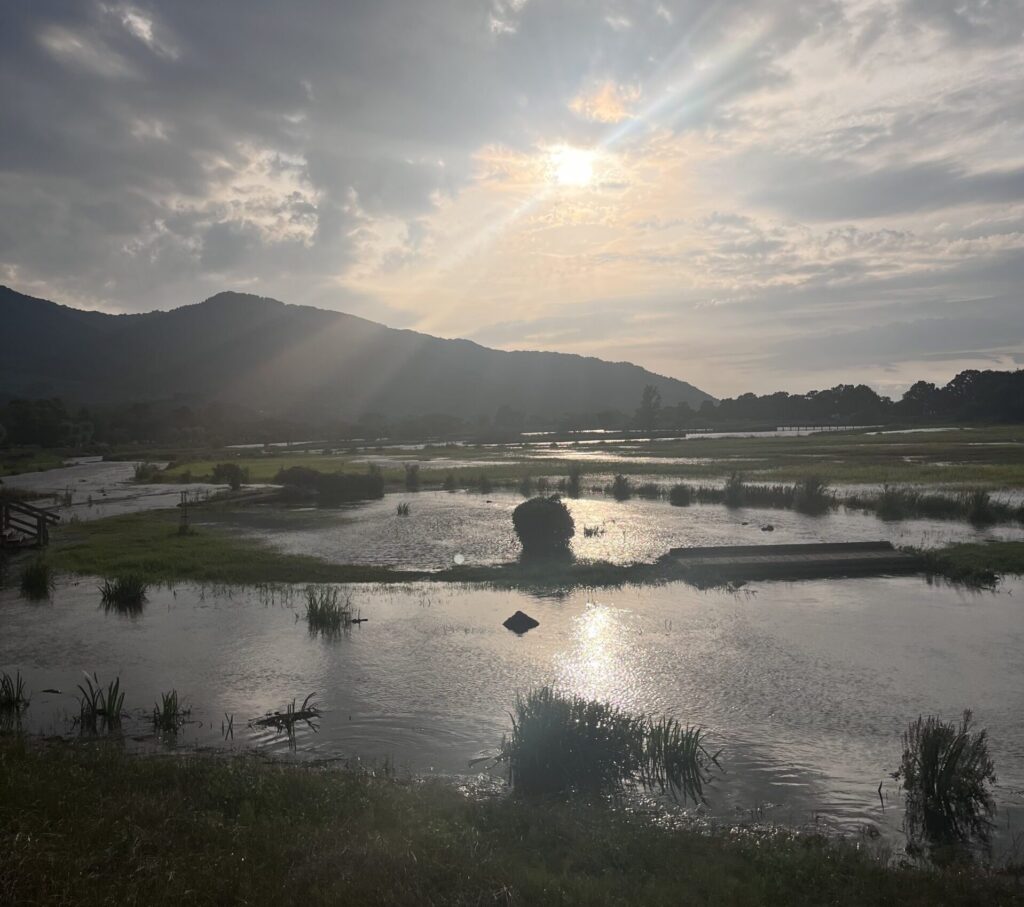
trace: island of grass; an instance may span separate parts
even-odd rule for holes
[[[457,566],[437,571],[397,569],[385,566],[331,563],[312,556],[282,553],[259,540],[239,535],[222,526],[205,526],[180,534],[178,513],[173,510],[156,510],[61,526],[53,532],[47,562],[58,570],[82,575],[105,576],[133,575],[145,583],[197,582],[246,585],[284,583],[382,583],[424,581],[483,583],[512,588],[561,588],[607,586],[692,580],[686,569],[670,560],[647,563],[618,564],[561,560],[477,566]],[[1024,574],[1024,542],[992,542],[954,546],[921,553],[924,572],[974,586],[991,586],[1001,574]]]
[[[493,797],[474,799],[440,782],[407,782],[363,772],[274,763],[246,756],[130,756],[113,743],[37,741],[0,735],[0,902],[11,904],[364,904],[466,904],[951,905],[1024,903],[1024,893],[1015,878],[960,866],[945,871],[901,868],[857,845],[820,836],[749,830],[740,834],[671,828],[601,802]]]

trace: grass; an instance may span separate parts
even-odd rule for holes
[[[808,476],[801,481],[794,490],[793,509],[809,515],[821,515],[832,509],[834,498],[827,485],[822,479],[816,476]]]
[[[120,678],[117,677],[104,688],[94,672],[92,675],[85,674],[85,685],[78,684],[80,709],[79,718],[79,725],[84,730],[95,732],[101,727],[110,730],[119,729],[121,722],[125,695],[120,686]]]
[[[1024,575],[1024,541],[991,541],[980,543],[962,543],[931,551],[918,551],[924,560],[926,569],[930,574],[970,586],[989,587],[995,585],[1001,575],[1008,574]]]
[[[324,585],[309,585],[305,588],[306,608],[303,616],[306,621],[311,634],[336,635],[349,628],[357,618],[352,606],[351,595],[346,592],[343,598],[337,588]]]
[[[137,573],[125,573],[116,576],[112,579],[105,579],[100,587],[102,605],[107,609],[127,614],[140,614],[145,604],[148,586],[144,579]]]
[[[626,476],[620,473],[615,475],[610,491],[615,500],[620,501],[628,500],[632,496],[633,490],[630,481]]]
[[[12,904],[146,905],[333,904],[676,905],[927,905],[1011,904],[1022,902],[1021,890],[1008,879],[969,870],[945,871],[889,867],[862,847],[813,836],[750,832],[706,834],[649,820],[648,816],[595,804],[526,801],[505,797],[473,799],[438,781],[407,782],[353,771],[271,762],[251,756],[217,757],[195,753],[134,758],[104,741],[72,744],[40,743],[13,736],[0,738],[0,902]]]
[[[19,712],[27,708],[29,701],[24,680],[19,671],[12,676],[6,671],[1,671],[0,676],[0,711]]]
[[[905,790],[907,806],[906,821],[911,834],[933,845],[945,845],[976,840],[987,841],[995,808],[991,787],[995,781],[994,764],[988,751],[986,730],[972,731],[972,713],[965,711],[958,725],[933,716],[917,718],[904,734],[901,767],[893,776],[902,781]]]
[[[191,710],[181,704],[176,688],[161,694],[161,702],[154,704],[152,716],[154,729],[165,734],[175,734],[188,718]]]
[[[573,792],[594,796],[619,792],[628,784],[669,792],[674,796],[697,803],[704,802],[703,790],[719,760],[705,746],[702,728],[685,726],[672,719],[653,719],[643,715],[631,715],[611,705],[561,693],[545,685],[517,698],[511,733],[503,741],[499,760],[508,766],[510,782],[516,792],[528,796],[548,796]]]
[[[52,566],[40,556],[23,566],[20,574],[19,583],[20,592],[26,599],[39,601],[48,598],[53,594],[55,587],[55,579]]]
[[[398,504],[396,508],[396,514],[399,516],[409,516],[411,512],[411,508],[409,502],[404,502]]]
[[[680,483],[672,486],[669,491],[669,502],[674,506],[689,506],[693,501],[694,496],[692,488],[684,483]]]
[[[315,733],[318,729],[317,722],[321,715],[321,711],[314,701],[315,693],[310,693],[303,701],[301,705],[297,705],[297,699],[293,699],[284,710],[269,712],[265,715],[250,722],[250,727],[266,727],[273,728],[285,734],[290,740],[294,741],[296,734],[296,725],[303,722]]]

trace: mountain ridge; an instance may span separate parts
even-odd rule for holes
[[[470,416],[507,406],[525,414],[545,416],[616,409],[630,411],[638,404],[645,383],[658,385],[665,405],[686,402],[695,408],[711,396],[686,382],[650,372],[634,364],[569,353],[523,350],[496,350],[465,339],[444,339],[406,329],[391,328],[358,316],[227,290],[200,301],[164,311],[119,315],[81,310],[0,287],[0,334],[4,339],[0,366],[0,393],[10,397],[60,396],[84,404],[109,404],[187,396],[244,405],[265,412],[351,418],[370,411],[395,415],[428,412]]]

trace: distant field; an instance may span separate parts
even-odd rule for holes
[[[564,476],[571,462],[579,461],[587,473],[653,474],[688,479],[721,478],[737,470],[753,481],[794,481],[813,474],[833,483],[974,485],[992,488],[1024,488],[1024,426],[998,426],[924,433],[893,434],[837,433],[781,438],[704,438],[642,442],[635,440],[562,447],[557,451],[519,445],[447,448],[441,446],[418,451],[388,449],[352,454],[275,453],[266,456],[250,452],[225,451],[222,457],[177,462],[166,474],[175,479],[187,473],[197,480],[210,475],[216,463],[230,459],[249,469],[251,482],[270,482],[281,467],[303,466],[325,472],[366,470],[365,457],[384,458],[383,469],[389,484],[403,480],[405,461],[420,460],[422,482],[439,484],[450,471],[461,481],[485,475],[494,482],[516,482],[524,476]],[[632,457],[632,462],[595,460],[603,454]],[[450,465],[446,459],[480,461],[478,466]]]

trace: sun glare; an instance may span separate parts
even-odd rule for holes
[[[553,181],[559,185],[566,186],[582,187],[590,185],[593,179],[594,152],[589,150],[576,148],[569,146],[561,146],[550,151],[550,170]]]

